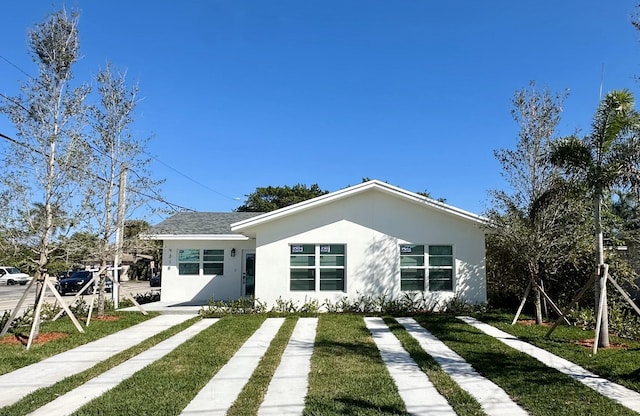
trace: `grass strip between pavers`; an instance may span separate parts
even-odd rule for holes
[[[477,400],[459,386],[438,364],[430,355],[423,350],[418,342],[406,331],[404,327],[392,318],[386,317],[383,319],[391,331],[399,340],[404,348],[427,376],[441,395],[443,395],[459,416],[479,416],[486,415]]]
[[[93,367],[85,371],[69,377],[49,387],[39,389],[10,406],[0,409],[0,416],[17,415],[23,415],[34,411],[38,408],[54,400],[60,396],[72,390],[85,383],[91,379],[103,373],[150,348],[190,326],[201,318],[195,317],[182,323],[169,328],[130,348],[117,354],[110,358],[98,363]]]
[[[274,338],[251,377],[232,406],[227,412],[227,416],[255,416],[263,400],[271,380],[277,368],[281,361],[283,353],[291,336],[297,322],[297,317],[289,317],[285,321]]]
[[[523,340],[553,353],[574,363],[602,377],[636,391],[640,392],[640,342],[611,336],[610,340],[613,348],[599,348],[597,354],[593,355],[592,347],[580,345],[580,341],[594,338],[594,331],[561,325],[553,332],[549,338],[544,337],[550,327],[539,325],[510,325],[513,315],[491,315],[475,317]]]
[[[83,325],[84,333],[80,333],[69,319],[65,317],[53,322],[49,321],[42,323],[40,330],[41,334],[58,332],[65,333],[65,337],[41,344],[34,342],[28,351],[22,344],[0,344],[0,374],[4,374],[40,361],[49,357],[90,342],[135,325],[157,316],[157,313],[150,313],[146,316],[136,312],[117,312],[118,320],[98,320],[94,318],[88,327]]]
[[[358,415],[407,415],[406,408],[371,336],[361,315],[336,314],[320,315],[318,324],[314,352],[312,356],[308,391],[305,403],[304,415],[335,415],[339,414]]]
[[[608,416],[612,415],[623,416],[638,415],[629,409],[601,395],[568,376],[548,367],[535,359],[511,348],[450,315],[415,316],[418,322],[468,362],[480,373],[504,389],[513,399],[534,416],[568,416],[595,415]]]
[[[229,360],[249,337],[257,330],[267,317],[263,315],[236,315],[221,318],[217,323],[201,332],[181,345],[161,359],[146,367],[108,392],[79,409],[76,415],[163,415],[178,415],[197,394]]]

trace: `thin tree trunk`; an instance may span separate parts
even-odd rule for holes
[[[598,278],[595,283],[595,306],[596,318],[599,313],[599,306],[601,291],[605,291],[602,313],[602,323],[600,329],[598,347],[608,348],[610,344],[609,339],[608,305],[606,293],[606,282],[604,275],[600,276],[601,272],[601,268],[604,263],[604,248],[601,216],[602,206],[602,201],[601,192],[596,192],[594,199],[594,218],[596,238],[596,248],[597,268]]]
[[[535,310],[535,319],[537,325],[542,325],[543,321],[541,302],[541,296],[538,279],[536,275],[534,278],[536,283],[533,287],[534,302]]]

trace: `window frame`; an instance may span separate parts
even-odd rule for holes
[[[346,292],[346,258],[347,244],[341,243],[293,243],[288,245],[289,249],[289,292]],[[333,280],[334,286],[339,288],[327,288]],[[331,270],[336,273],[335,277],[330,277]],[[306,277],[300,272],[307,270]],[[302,282],[306,282],[306,287]]]
[[[404,292],[413,291],[436,292],[455,292],[456,272],[455,246],[452,244],[416,244],[404,243],[399,245],[400,290]],[[432,249],[436,248],[448,248],[449,253],[445,254],[432,254]],[[449,271],[449,276],[444,279],[434,277],[442,271]],[[437,282],[445,282],[446,289],[435,288]],[[412,255],[412,249],[420,246],[422,253]],[[403,266],[403,257],[408,260],[412,258],[415,259],[415,265],[411,264],[407,260]],[[411,284],[411,280],[420,282],[421,288]],[[415,271],[415,277],[411,277],[410,273],[402,271]],[[442,260],[436,262],[436,259],[445,259],[444,264],[435,264],[442,263]],[[403,278],[405,272],[407,277]],[[446,259],[451,259],[447,263]]]
[[[204,276],[208,277],[219,276],[224,276],[224,265],[226,256],[225,249],[207,248],[177,248],[177,262],[178,276]],[[183,273],[181,265],[194,265],[197,264],[198,269],[196,273]],[[221,273],[205,273],[205,265],[219,265],[218,269]],[[195,257],[196,250],[198,254],[197,259],[189,258],[182,260],[181,257],[184,254],[190,253],[190,257]],[[207,256],[213,256],[214,258],[207,258]]]

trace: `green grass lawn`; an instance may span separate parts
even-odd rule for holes
[[[68,318],[63,318],[53,322],[49,321],[42,323],[40,333],[53,333],[57,332],[66,334],[64,337],[44,344],[33,343],[28,351],[21,344],[0,344],[0,374],[4,374],[14,370],[42,360],[56,354],[103,337],[151,318],[157,316],[157,313],[151,313],[146,316],[140,313],[119,312],[114,314],[120,317],[116,320],[93,320],[86,328],[83,324],[84,333],[80,333]],[[29,328],[26,328],[26,335],[29,335]],[[8,338],[13,337],[12,333],[8,334]]]
[[[599,375],[636,391],[640,391],[640,342],[627,339],[623,339],[612,336],[610,340],[614,348],[600,349],[594,356],[592,349],[578,344],[576,341],[594,338],[594,332],[575,327],[559,326],[548,339],[544,336],[550,327],[544,326],[509,325],[513,317],[502,314],[487,314],[480,317],[483,321],[497,327],[502,330],[516,336],[525,341],[540,347],[581,366]]]
[[[319,316],[314,352],[312,356],[305,410],[305,415],[406,415],[406,408],[360,315],[326,314]],[[227,316],[97,399],[80,409],[77,415],[175,415],[180,413],[197,393],[235,353],[266,319],[266,315],[237,315]],[[500,386],[531,415],[630,415],[637,414],[602,396],[578,382],[499,342],[449,315],[426,315],[415,317],[421,324],[471,364],[479,372]],[[600,350],[596,356],[571,341],[593,335],[574,328],[560,327],[549,340],[544,338],[545,328],[508,325],[512,316],[487,314],[478,318],[637,391],[640,387],[637,368],[640,364],[640,344],[628,341],[626,350]],[[20,415],[25,414],[183,329],[199,318],[180,324],[82,373],[64,380],[51,387],[33,393],[14,405],[0,410],[0,415]],[[459,415],[484,415],[479,404],[455,383],[401,326],[391,317],[384,318],[393,333]],[[249,381],[230,410],[229,415],[252,415],[256,413],[297,321],[297,316],[288,316]],[[0,367],[6,372],[82,342],[67,340],[64,345],[41,346],[41,350],[26,351],[0,344]],[[141,314],[124,314],[121,324],[140,319]],[[44,330],[62,328],[46,326]]]

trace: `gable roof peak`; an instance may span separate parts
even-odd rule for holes
[[[412,202],[422,204],[472,222],[480,224],[484,224],[486,219],[478,215],[452,206],[444,203],[387,183],[379,180],[373,179],[359,184],[340,189],[336,191],[307,200],[244,220],[231,224],[231,230],[241,232],[244,228],[273,220],[335,201],[344,198],[364,192],[372,190],[376,190],[387,193],[399,198],[403,198]]]

